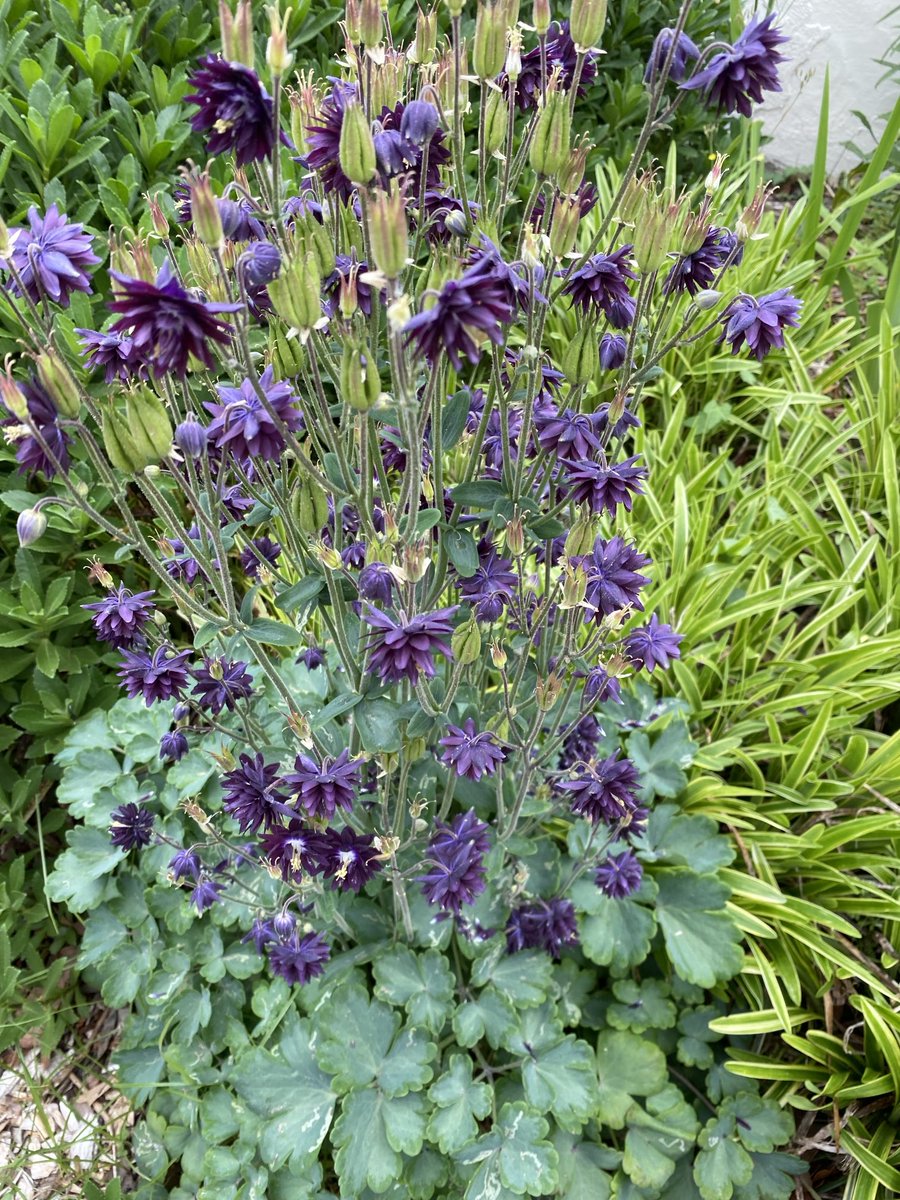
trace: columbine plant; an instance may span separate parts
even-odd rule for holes
[[[283,21],[273,12],[265,85],[255,71],[248,5],[223,18],[223,55],[202,59],[186,100],[216,162],[216,180],[193,168],[169,202],[151,200],[152,236],[114,240],[107,328],[79,330],[80,363],[59,312],[73,291],[89,289],[96,259],[89,236],[54,210],[0,236],[6,296],[30,338],[36,373],[2,382],[21,468],[63,486],[19,517],[23,545],[40,536],[49,502],[77,504],[157,577],[153,589],[133,593],[99,564],[93,573],[106,594],[91,607],[98,636],[119,653],[119,675],[128,697],[172,713],[158,753],[165,764],[198,754],[218,764],[218,786],[186,800],[190,834],[148,794],[113,810],[109,833],[122,852],[170,844],[169,876],[200,914],[226,901],[246,906],[246,939],[290,985],[343,977],[385,938],[452,949],[459,988],[485,981],[502,957],[530,951],[577,958],[583,914],[655,897],[665,852],[647,830],[653,788],[596,717],[621,702],[630,677],[666,668],[683,652],[674,614],[645,611],[654,568],[628,526],[650,465],[630,450],[646,386],[671,348],[703,338],[763,358],[798,320],[799,303],[784,290],[757,298],[735,293],[730,280],[761,220],[763,190],[732,231],[716,219],[721,161],[698,187],[675,196],[642,159],[688,88],[722,112],[744,111],[777,83],[780,37],[770,17],[750,24],[735,44],[698,48],[686,33],[691,0],[657,40],[647,71],[648,116],[617,193],[603,209],[585,171],[592,147],[578,127],[578,100],[595,81],[605,20],[604,0],[574,0],[569,21],[551,23],[546,3],[535,3],[531,29],[510,0],[480,5],[464,39],[463,0],[448,3],[448,38],[439,42],[436,13],[420,14],[413,46],[400,49],[376,0],[353,0],[346,10],[346,52],[339,79],[286,81],[292,64]],[[515,1193],[552,1191],[558,1175],[545,1124],[512,1093],[490,1137],[514,1138],[518,1106],[541,1150],[534,1177],[519,1179],[501,1150],[472,1151],[477,1132],[432,1140],[463,1153],[460,1169]],[[707,947],[667,948],[681,978],[708,988],[740,967],[733,927],[719,911]],[[572,1131],[592,1117],[592,1100],[539,1100],[529,1085],[525,1096]],[[557,356],[544,336],[550,309],[573,313],[575,335]],[[387,1183],[344,1160],[345,1195]],[[111,496],[121,524],[96,510],[85,471]],[[418,1153],[407,1136],[387,1134],[393,1152]],[[502,1069],[479,1059],[483,1079]]]

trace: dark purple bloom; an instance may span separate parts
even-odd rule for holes
[[[648,625],[634,629],[624,639],[625,652],[631,660],[651,673],[657,666],[665,670],[670,666],[670,660],[681,658],[679,645],[684,635],[675,632],[671,625],[660,623],[655,613],[651,617]]]
[[[632,510],[633,495],[642,493],[641,483],[647,474],[646,468],[635,465],[639,456],[633,456],[619,463],[604,466],[589,459],[565,463],[565,482],[569,497],[577,503],[586,503],[595,514],[605,510],[611,518],[615,518],[617,506],[622,505],[627,512]]]
[[[554,406],[547,406],[535,412],[534,421],[540,447],[549,453],[555,453],[559,458],[572,460],[587,459],[601,446],[591,415],[575,413],[570,407],[560,411]]]
[[[278,940],[278,935],[275,930],[273,921],[260,917],[256,917],[253,922],[249,931],[240,939],[242,944],[252,942],[257,953],[261,955],[270,943]]]
[[[702,91],[706,101],[724,113],[740,112],[744,117],[751,117],[752,102],[761,103],[764,91],[781,91],[777,68],[785,59],[777,47],[790,40],[773,26],[776,13],[771,13],[761,19],[753,18],[730,49],[715,55],[705,68],[680,86],[685,89]]]
[[[221,886],[208,877],[204,877],[197,881],[191,893],[190,901],[200,915],[210,908],[220,899]]]
[[[534,290],[527,276],[527,270],[522,262],[508,263],[504,260],[499,249],[486,235],[482,234],[480,240],[480,248],[471,255],[468,261],[469,268],[479,268],[491,271],[497,280],[502,282],[506,285],[508,302],[513,312],[525,310],[533,301],[546,304],[548,298],[537,289],[539,271],[534,272]]]
[[[599,742],[604,732],[597,718],[592,714],[585,714],[567,730],[560,757],[560,768],[566,770],[580,762],[587,762],[595,755]]]
[[[773,348],[784,348],[784,327],[799,325],[799,316],[802,302],[792,295],[788,289],[779,289],[756,299],[747,295],[740,295],[727,306],[722,317],[724,331],[720,339],[728,341],[732,349],[732,354],[737,354],[743,345],[761,362]]]
[[[346,568],[357,569],[362,568],[365,562],[366,548],[366,543],[362,541],[354,541],[340,552],[340,556],[343,564]]]
[[[319,857],[321,849],[321,836],[308,828],[299,818],[293,817],[286,827],[278,825],[261,837],[262,852],[271,863],[280,869],[283,880],[299,881],[302,871],[312,876],[320,871]]]
[[[249,200],[243,197],[235,200],[225,197],[216,197],[215,201],[222,225],[224,237],[229,241],[242,242],[265,238],[266,231],[264,226],[257,216],[257,210]],[[178,204],[177,215],[179,222],[187,224],[192,221],[192,210],[190,188],[185,185],[180,185],[174,189],[173,195]]]
[[[546,44],[547,77],[557,69],[562,90],[569,91],[574,78],[577,56],[574,42],[569,33],[569,22],[553,22],[550,27]],[[541,60],[540,47],[536,47],[521,56],[521,69],[516,86],[516,103],[521,111],[526,112],[537,107],[541,94]],[[589,51],[584,62],[577,92],[579,99],[587,94],[587,88],[596,76],[596,52]],[[505,69],[497,79],[506,92],[510,85]]]
[[[634,320],[636,301],[629,293],[628,280],[637,280],[637,275],[630,268],[627,261],[633,248],[630,243],[609,254],[599,253],[590,258],[586,264],[569,273],[562,293],[571,296],[574,304],[587,314],[592,311],[603,312],[611,325],[618,329],[627,328]]]
[[[462,905],[471,903],[485,889],[485,876],[483,860],[490,847],[487,825],[478,820],[473,809],[457,816],[450,825],[440,824],[429,845],[428,872],[418,878],[427,902],[458,916]]]
[[[601,703],[607,701],[619,704],[623,703],[621,695],[621,686],[618,678],[609,675],[605,668],[598,666],[589,672],[585,681],[583,693],[584,698],[587,703]]]
[[[462,599],[472,604],[478,620],[489,624],[499,620],[505,607],[513,597],[517,579],[510,560],[499,557],[492,548],[479,554],[479,567],[472,576],[460,580],[460,594]]]
[[[156,702],[180,697],[188,682],[188,673],[185,664],[190,655],[191,651],[174,652],[171,646],[165,644],[158,647],[152,655],[143,650],[123,649],[123,660],[119,666],[118,673],[122,681],[121,685],[131,699],[142,696],[147,707]]]
[[[21,390],[25,397],[30,420],[49,450],[49,455],[35,435],[14,416],[2,422],[4,426],[10,429],[8,436],[16,446],[16,458],[21,473],[34,473],[42,472],[47,480],[53,479],[56,474],[56,467],[50,455],[65,469],[69,464],[68,447],[72,441],[58,423],[55,405],[36,377],[21,385]]]
[[[518,439],[521,432],[523,419],[521,411],[515,408],[510,408],[505,432],[499,409],[494,409],[491,413],[485,431],[482,447],[482,454],[488,466],[499,470],[503,464],[503,447],[507,440],[511,459],[515,460],[518,454]]]
[[[201,458],[206,448],[208,435],[205,427],[201,424],[193,413],[189,413],[184,420],[177,425],[174,432],[174,440],[176,444],[186,458],[197,459]]]
[[[393,109],[383,108],[378,119],[378,127],[385,131],[395,131],[402,136],[408,148],[407,154],[411,159],[409,171],[403,178],[410,195],[418,196],[421,190],[421,179],[422,167],[425,162],[425,143],[417,143],[403,133],[403,124],[408,106],[398,102]],[[451,155],[444,144],[445,134],[442,128],[436,127],[427,143],[427,158],[426,189],[439,187],[441,180],[441,168],[449,164]]]
[[[98,637],[118,649],[130,647],[138,643],[143,644],[142,631],[152,617],[154,606],[150,598],[156,594],[152,591],[134,593],[121,585],[101,600],[81,607],[95,614],[91,619]]]
[[[301,183],[302,194],[289,197],[283,204],[282,209],[283,216],[288,227],[293,229],[298,220],[302,220],[306,215],[310,215],[321,225],[323,221],[323,212],[322,205],[315,199],[314,188],[314,176],[307,176]]]
[[[182,378],[186,373],[190,356],[194,356],[207,367],[214,367],[214,360],[208,345],[210,341],[225,345],[230,341],[231,328],[218,314],[236,312],[241,306],[237,304],[210,304],[187,291],[173,274],[170,262],[166,260],[157,275],[155,284],[110,271],[118,286],[115,299],[109,305],[111,311],[122,314],[111,326],[112,332],[131,332],[134,356],[163,374],[171,371]]]
[[[348,750],[343,749],[337,758],[325,756],[319,764],[311,757],[301,754],[296,757],[293,772],[285,776],[284,781],[290,793],[309,818],[332,820],[338,807],[350,812],[360,780],[361,759],[350,759]]]
[[[330,956],[330,949],[328,944],[320,934],[311,932],[301,936],[295,931],[287,940],[268,943],[267,950],[270,965],[274,974],[283,978],[290,984],[304,985],[313,978],[321,975]]]
[[[169,862],[168,871],[176,882],[185,878],[198,879],[201,871],[201,863],[198,855],[191,849],[182,849],[177,852]]]
[[[72,291],[91,292],[91,282],[84,269],[101,261],[93,252],[91,237],[83,231],[83,224],[69,223],[66,214],[60,214],[58,207],[54,202],[42,218],[33,205],[28,210],[29,229],[19,227],[11,229],[12,253],[9,260],[0,259],[0,269],[8,269],[8,261],[17,272],[23,288],[33,302],[38,303],[43,295],[67,308]],[[10,284],[15,294],[19,295],[19,284],[13,279]]]
[[[374,562],[362,567],[357,583],[360,596],[368,600],[381,602],[387,606],[391,603],[395,581],[391,569],[383,563]]]
[[[402,135],[415,145],[420,147],[430,140],[439,127],[440,123],[440,117],[436,106],[428,101],[414,100],[406,104],[401,118],[400,131]]]
[[[105,368],[104,381],[108,384],[117,379],[126,382],[133,378],[147,378],[147,365],[135,353],[134,341],[132,337],[110,331],[99,332],[79,327],[76,331],[80,335],[86,367],[90,369]]]
[[[236,700],[248,698],[252,693],[252,678],[247,669],[247,664],[240,661],[230,661],[223,658],[205,658],[202,667],[193,669],[192,673],[196,682],[192,692],[200,708],[217,716],[225,707],[229,712],[234,711]]]
[[[364,619],[373,629],[369,642],[371,651],[370,668],[378,674],[382,683],[395,683],[405,678],[415,685],[421,673],[431,679],[435,674],[434,654],[439,653],[451,660],[452,654],[450,639],[452,632],[451,619],[459,607],[452,606],[406,619],[402,614],[396,622],[370,605],[366,605]]]
[[[322,832],[318,857],[324,876],[331,880],[332,889],[360,891],[383,866],[378,859],[373,837],[367,834],[358,834],[348,825],[339,830],[329,828]]]
[[[208,155],[217,156],[234,151],[237,165],[241,166],[270,157],[275,145],[275,130],[272,101],[254,71],[239,63],[229,62],[219,56],[207,55],[199,61],[199,69],[188,80],[195,91],[185,97],[186,101],[197,105],[199,110],[191,119],[191,127],[198,132],[212,131],[207,144]]]
[[[187,738],[183,731],[176,729],[163,734],[160,741],[160,757],[173,762],[178,762],[188,753],[189,745]]]
[[[617,536],[607,540],[600,537],[596,538],[593,553],[581,560],[588,576],[586,599],[597,611],[595,615],[598,620],[615,611],[632,606],[642,611],[643,607],[639,599],[640,589],[651,581],[639,571],[652,561],[633,546]]]
[[[299,655],[297,661],[302,663],[310,670],[316,669],[324,664],[325,660],[325,654],[319,647],[309,647]]]
[[[242,752],[239,766],[223,776],[223,810],[236,820],[242,833],[257,833],[261,826],[268,831],[276,828],[278,816],[292,816],[286,802],[288,797],[278,789],[282,781],[278,776],[278,764],[267,764],[260,752],[252,758]]]
[[[627,356],[627,340],[624,335],[605,332],[600,341],[599,352],[600,366],[605,370],[613,370],[623,366]]]
[[[413,344],[432,366],[445,351],[456,371],[462,370],[463,355],[474,365],[481,358],[481,349],[473,334],[478,331],[499,346],[504,340],[503,327],[509,324],[514,315],[508,280],[497,271],[489,259],[485,258],[478,264],[465,270],[460,278],[447,281],[441,288],[432,306],[409,320],[403,328],[407,345]]]
[[[264,536],[253,540],[251,544],[243,549],[240,556],[241,565],[246,575],[254,579],[258,577],[261,563],[275,566],[282,551],[281,545],[267,536]]]
[[[663,291],[680,293],[686,291],[693,297],[700,291],[711,288],[715,281],[716,274],[727,260],[735,244],[734,236],[729,230],[714,226],[708,230],[703,243],[697,250],[689,254],[679,256],[666,277]]]
[[[200,573],[200,564],[193,555],[193,548],[190,541],[172,537],[166,540],[166,544],[172,549],[174,555],[163,560],[163,564],[167,572],[173,579],[182,580],[191,585],[195,582]],[[199,539],[199,528],[195,525],[188,530],[188,537],[195,540]]]
[[[377,123],[373,138],[378,169],[382,176],[382,181],[401,174],[416,163],[419,152],[416,146],[406,139],[398,129],[385,129]]]
[[[439,740],[439,745],[445,747],[440,762],[455,768],[457,775],[477,782],[485,775],[493,775],[499,764],[505,761],[506,755],[494,735],[490,731],[477,732],[474,719],[467,717],[462,727],[449,725],[447,734]]]
[[[237,268],[242,273],[245,285],[251,293],[258,292],[271,282],[278,276],[281,265],[281,254],[276,245],[264,240],[257,240],[249,243],[242,251],[237,261]]]
[[[574,779],[561,781],[557,786],[559,790],[568,794],[572,801],[572,813],[583,816],[593,823],[601,822],[613,826],[629,819],[639,804],[637,792],[640,786],[640,776],[630,759],[620,757],[620,751],[616,750],[611,756],[586,766]]]
[[[382,429],[382,435],[379,442],[383,465],[387,471],[405,472],[407,465],[407,451],[402,439],[400,430],[392,426],[384,425]],[[431,460],[431,452],[427,442],[423,442],[422,451],[422,460],[423,470],[427,470]]]
[[[643,877],[643,866],[630,849],[619,854],[610,856],[596,868],[594,876],[595,883],[602,893],[611,899],[624,899],[637,892],[641,885]]]
[[[562,949],[578,944],[577,922],[574,907],[571,902],[565,899],[558,898],[549,900],[539,900],[522,904],[513,909],[506,926],[507,950],[511,953],[530,948],[544,949],[553,959],[559,959]]]
[[[679,83],[686,74],[688,61],[698,59],[700,55],[698,47],[683,31],[679,33],[673,51],[672,48],[675,37],[675,30],[671,28],[663,28],[655,39],[646,68],[644,78],[645,82],[657,81],[671,52],[672,53],[668,78]]]
[[[111,812],[109,832],[112,845],[128,851],[146,846],[151,843],[154,817],[149,810],[134,803],[126,803]]]
[[[265,394],[269,406],[283,425],[293,433],[302,427],[303,417],[296,403],[297,398],[286,381],[275,381],[272,367],[268,366],[260,377],[256,387],[250,379],[245,379],[238,388],[219,385],[216,389],[222,402],[205,401],[204,405],[214,418],[207,430],[210,441],[220,450],[226,451],[242,462],[259,458],[274,462],[281,457],[286,445],[284,438],[276,422],[264,406],[257,389]]]

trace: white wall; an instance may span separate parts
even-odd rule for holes
[[[873,60],[885,57],[888,48],[900,31],[900,12],[888,17],[900,0],[780,0],[777,23],[792,39],[782,50],[790,59],[780,70],[783,93],[769,93],[766,102],[755,110],[771,140],[766,148],[766,156],[774,165],[789,168],[810,166],[814,157],[825,68],[830,65],[830,127],[828,171],[835,175],[852,166],[857,158],[842,144],[851,139],[867,150],[873,143],[852,110],[862,110],[880,133],[881,123],[875,119],[892,108],[897,96],[897,79],[877,84],[885,69]]]

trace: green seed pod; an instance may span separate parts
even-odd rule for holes
[[[305,354],[303,346],[298,338],[288,338],[280,332],[276,332],[270,337],[269,348],[269,356],[276,380],[294,379],[301,373],[305,359]]]
[[[376,404],[381,392],[381,385],[376,362],[367,346],[361,346],[346,342],[343,349],[341,367],[341,394],[350,406],[360,412],[367,412]]]
[[[488,96],[485,114],[484,144],[483,148],[485,155],[496,155],[501,153],[506,147],[508,127],[508,105],[506,99],[501,91],[490,88]]]
[[[481,79],[493,79],[499,74],[504,65],[506,53],[506,5],[490,0],[486,3],[482,0],[477,9],[475,31],[472,50],[472,61],[475,74]]]
[[[295,226],[300,236],[305,251],[312,254],[315,258],[320,275],[323,279],[331,274],[335,267],[335,254],[333,242],[325,226],[307,212]]]
[[[548,91],[545,104],[539,115],[529,153],[529,161],[533,170],[540,176],[553,176],[563,168],[569,158],[571,138],[571,123],[567,95],[558,91]]]
[[[379,191],[369,206],[369,227],[373,259],[377,268],[389,279],[398,279],[406,264],[408,251],[408,239],[407,222],[403,195],[396,185],[390,192]]]
[[[562,259],[574,249],[581,216],[580,204],[577,199],[562,196],[557,198],[553,209],[552,222],[549,234],[550,250],[557,259]]]
[[[142,469],[146,464],[141,460],[130,433],[128,422],[123,414],[111,408],[103,414],[101,429],[103,442],[108,460],[115,469],[129,475],[133,474]]]
[[[481,634],[476,620],[472,618],[455,629],[451,639],[451,645],[454,657],[461,665],[468,665],[475,662],[480,658],[482,647]]]
[[[577,48],[586,50],[598,45],[605,25],[607,13],[607,0],[572,0],[569,22],[569,33]]]
[[[599,345],[595,329],[590,322],[578,328],[572,340],[566,348],[563,358],[563,371],[571,386],[585,385],[590,383],[599,369]]]
[[[81,407],[78,388],[67,366],[55,351],[49,349],[41,353],[35,360],[38,377],[44,388],[54,403],[58,411],[65,417],[74,418],[78,416]]]
[[[375,177],[377,163],[373,137],[369,123],[359,103],[348,103],[345,108],[339,146],[339,160],[341,169],[350,181],[358,185],[367,185]]]
[[[308,252],[293,259],[282,267],[281,275],[268,285],[268,292],[274,311],[294,329],[309,329],[315,326],[322,316],[320,297],[321,291],[321,278],[315,254]]]
[[[567,558],[583,556],[589,554],[593,549],[596,537],[593,519],[589,512],[582,512],[571,528],[566,538],[564,552]]]
[[[138,457],[145,460],[138,469],[155,465],[170,452],[172,441],[172,429],[170,419],[162,401],[148,389],[142,388],[126,396],[126,415],[132,440]]]

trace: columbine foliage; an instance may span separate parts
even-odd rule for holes
[[[377,3],[348,9],[350,76],[293,92],[290,122],[281,130],[287,35],[273,12],[266,86],[253,69],[245,5],[223,29],[225,59],[203,58],[188,97],[212,154],[235,153],[235,172],[220,196],[196,169],[186,177],[178,240],[156,197],[152,237],[115,248],[108,329],[81,332],[84,357],[77,361],[26,228],[0,229],[0,264],[36,361],[36,383],[8,374],[2,387],[23,469],[56,485],[19,524],[23,543],[40,538],[42,504],[76,504],[157,576],[156,595],[133,596],[103,567],[94,572],[107,597],[91,608],[99,634],[115,646],[128,703],[66,750],[63,798],[83,820],[51,878],[51,896],[90,916],[84,962],[97,965],[106,1001],[137,1008],[121,1059],[125,1082],[151,1084],[169,1073],[237,1092],[265,1125],[235,1115],[217,1142],[197,1099],[154,1098],[139,1155],[151,1179],[178,1153],[190,1182],[285,1170],[297,1195],[338,1181],[341,1194],[578,1195],[574,1161],[604,1186],[646,1197],[696,1185],[704,1200],[754,1195],[791,1123],[732,1078],[706,1042],[711,991],[740,970],[743,959],[720,870],[732,855],[711,824],[674,806],[695,749],[672,707],[657,725],[625,714],[623,681],[667,667],[684,652],[675,614],[652,611],[653,565],[629,525],[649,469],[629,449],[645,386],[668,350],[706,337],[764,357],[799,319],[799,304],[783,290],[758,300],[729,292],[729,273],[758,224],[766,191],[755,196],[733,234],[716,219],[721,161],[692,193],[675,196],[641,160],[690,83],[668,80],[691,3],[648,69],[649,114],[633,158],[589,245],[578,226],[598,198],[583,176],[590,146],[573,138],[580,91],[591,84],[606,5],[584,0],[548,56],[542,13],[528,104],[516,103],[523,40],[512,5],[480,7],[466,67],[460,6],[453,4],[446,50],[422,17],[413,59],[386,45]],[[54,212],[54,276],[90,288],[83,232]],[[577,334],[557,359],[544,340],[547,313],[555,306],[577,314]],[[750,97],[777,84],[778,55],[757,37]],[[695,1080],[666,1068],[682,1020]],[[84,462],[115,507],[103,516],[74,472]],[[304,1080],[272,1125],[274,1079]],[[771,1137],[748,1138],[739,1106],[766,1114]],[[110,373],[93,334],[128,340]],[[466,115],[477,107],[479,139],[467,156]],[[624,338],[624,353],[600,355],[606,336]],[[592,987],[599,966],[616,985]]]

